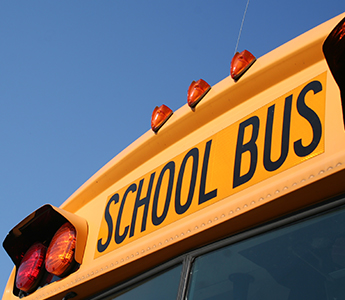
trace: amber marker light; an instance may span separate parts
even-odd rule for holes
[[[74,256],[76,240],[76,230],[70,223],[66,223],[60,227],[60,228],[55,234],[47,250],[45,266],[47,271],[50,273],[60,277],[70,269],[74,263]]]
[[[29,292],[37,286],[40,280],[44,270],[44,260],[46,252],[46,248],[43,244],[39,243],[35,243],[27,250],[20,264],[16,277],[16,284],[17,288],[25,292]]]
[[[231,77],[236,81],[247,71],[256,60],[256,59],[249,51],[245,50],[240,53],[237,52],[234,56],[231,62],[231,66],[230,71]]]
[[[197,80],[199,81],[193,81],[190,85],[188,90],[187,99],[188,105],[192,108],[194,108],[200,101],[208,92],[211,88],[211,87],[207,82],[202,79]]]
[[[170,108],[163,104],[159,107],[157,106],[154,110],[152,114],[151,123],[151,129],[156,133],[170,117],[171,116],[173,112]]]

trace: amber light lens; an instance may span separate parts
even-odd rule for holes
[[[230,73],[232,78],[236,81],[244,74],[255,61],[256,59],[249,51],[245,50],[240,53],[237,52],[234,56],[231,62],[231,66]]]
[[[76,232],[74,227],[69,223],[65,223],[55,234],[47,250],[45,266],[47,271],[50,273],[61,277],[73,265],[74,261],[74,257],[76,241]]]
[[[25,292],[29,292],[36,287],[40,279],[44,269],[44,260],[46,253],[46,247],[40,243],[36,243],[30,247],[25,254],[19,266],[16,278],[16,284],[17,288]]]
[[[211,87],[207,82],[202,79],[197,80],[199,81],[193,81],[189,87],[187,97],[187,101],[189,106],[193,108],[194,107],[200,102],[200,101],[207,93],[211,88]]]
[[[164,104],[159,107],[156,107],[153,112],[152,114],[151,123],[151,129],[155,132],[157,132],[162,126],[169,118],[172,114],[173,113],[171,109],[165,105]]]

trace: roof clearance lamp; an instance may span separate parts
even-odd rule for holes
[[[194,108],[200,101],[208,92],[211,88],[211,87],[207,82],[202,79],[197,80],[199,81],[194,81],[190,84],[187,95],[187,99],[188,105],[192,108]]]
[[[249,51],[245,50],[240,53],[238,51],[234,56],[231,62],[230,74],[232,78],[236,81],[249,69],[256,60],[256,59]]]
[[[170,108],[163,104],[160,107],[156,106],[152,114],[151,123],[151,128],[156,134],[158,131],[170,117],[173,113],[173,112]]]

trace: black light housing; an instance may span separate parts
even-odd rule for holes
[[[345,18],[343,18],[327,37],[323,45],[323,51],[328,65],[334,78],[340,89],[341,96],[342,100],[342,104],[344,123],[345,127]]]
[[[14,294],[21,296],[22,292],[29,293],[33,292],[37,287],[42,286],[51,282],[54,275],[50,273],[44,267],[45,257],[41,258],[43,252],[41,248],[48,248],[57,231],[67,223],[75,230],[75,253],[73,249],[73,261],[76,267],[70,270],[74,272],[82,262],[85,248],[88,231],[88,226],[86,220],[74,214],[55,207],[50,205],[45,205],[40,208],[31,214],[22,221],[9,232],[3,243],[4,248],[16,266],[17,276],[13,289]],[[36,274],[42,267],[44,275],[38,273],[35,282],[31,282],[29,277],[32,275],[26,275],[27,270],[32,270]],[[26,268],[20,273],[21,268]],[[30,251],[35,254],[29,255]],[[38,260],[42,260],[40,263]]]

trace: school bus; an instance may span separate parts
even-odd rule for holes
[[[232,299],[236,300],[257,299],[345,299],[345,143],[344,120],[345,82],[345,14],[342,14],[257,59],[248,50],[236,54],[231,63],[231,75],[212,87],[204,80],[193,81],[189,88],[186,105],[173,113],[165,104],[153,110],[151,129],[103,167],[58,208],[47,204],[32,213],[10,231],[2,244],[15,265],[3,294],[3,299],[159,299]]]

